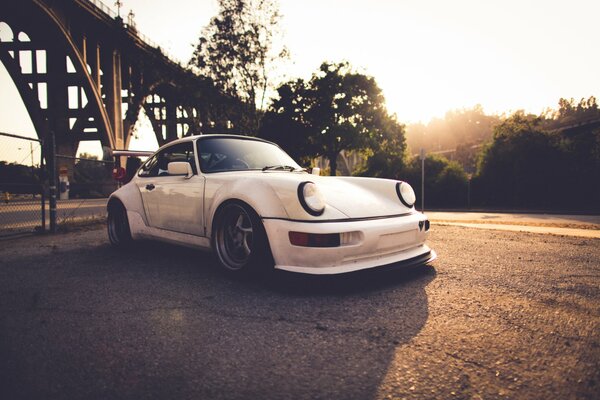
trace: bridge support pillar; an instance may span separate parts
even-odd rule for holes
[[[177,124],[177,108],[176,104],[174,100],[170,98],[166,102],[166,138],[167,142],[168,142],[178,139]]]
[[[50,138],[46,138],[47,147],[45,152],[49,174],[49,206],[50,228],[51,232],[55,232],[57,219],[56,206],[58,182],[57,170],[58,168],[58,161],[56,156],[57,144],[66,142],[69,138],[69,125],[67,113],[69,109],[68,92],[68,75],[66,65],[66,53],[59,48],[54,51],[47,53],[47,73],[49,77],[47,87],[47,112]]]
[[[120,149],[124,148],[122,109],[121,107],[122,101],[121,90],[122,86],[121,77],[121,58],[119,50],[114,50],[106,54],[103,61],[103,74],[104,84],[103,88],[105,95],[105,104],[107,111],[110,124],[113,131],[112,132],[115,144],[115,148]]]

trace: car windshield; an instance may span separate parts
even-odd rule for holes
[[[202,172],[216,172],[246,170],[279,170],[294,171],[302,169],[293,159],[277,146],[269,143],[254,140],[237,138],[216,137],[214,138],[204,138],[197,141],[198,153]]]

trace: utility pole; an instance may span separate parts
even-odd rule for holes
[[[422,147],[420,150],[421,170],[422,168],[421,175],[421,212],[424,212],[424,198],[425,170],[425,151]]]
[[[51,129],[50,134],[49,152],[48,161],[50,174],[49,177],[49,206],[50,228],[51,233],[56,233],[57,211],[57,186],[56,143],[55,131]]]
[[[467,176],[468,180],[467,193],[467,207],[470,211],[471,207],[471,184],[472,174],[469,173]]]

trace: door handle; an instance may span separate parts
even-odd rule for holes
[[[154,189],[155,187],[155,185],[151,184],[147,184],[145,187],[146,189],[150,191]]]

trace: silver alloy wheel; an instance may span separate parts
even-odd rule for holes
[[[224,267],[231,270],[237,271],[242,269],[248,265],[252,257],[254,229],[252,219],[246,209],[241,205],[232,203],[226,206],[222,213],[217,229],[216,240],[216,250],[219,258]]]

